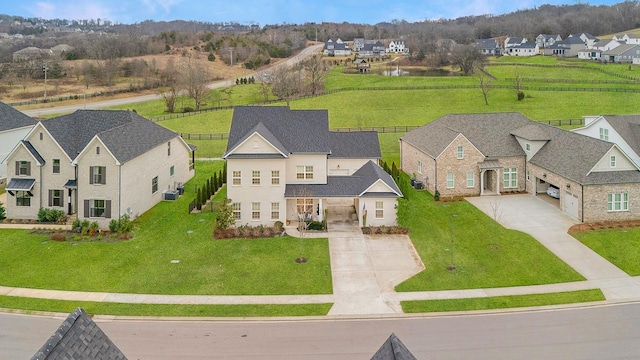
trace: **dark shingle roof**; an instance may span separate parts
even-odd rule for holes
[[[25,147],[32,155],[38,162],[40,164],[45,164],[45,160],[33,146],[29,141],[25,141],[23,140],[22,142]]]
[[[640,155],[640,115],[607,115],[603,116],[606,120],[613,128],[638,155]]]
[[[38,122],[25,114],[15,109],[10,106],[0,102],[0,132],[34,125]]]
[[[331,152],[330,158],[381,158],[380,146],[377,132],[373,131],[361,132],[329,132],[329,141]]]
[[[510,133],[515,136],[520,137],[527,140],[534,141],[539,141],[550,140],[550,136],[546,130],[542,127],[537,124],[530,124],[514,130]]]
[[[126,360],[126,357],[94,322],[89,317],[82,308],[79,308],[71,313],[58,329],[36,354],[32,358],[32,360],[59,359],[90,359],[113,360]]]
[[[299,197],[302,193],[306,196],[323,197],[355,197],[359,196],[375,183],[380,180],[389,186],[391,191],[387,193],[375,193],[381,196],[389,196],[393,197],[402,196],[402,194],[390,175],[370,160],[351,176],[331,176],[327,177],[327,184],[286,184],[285,197]]]
[[[417,360],[416,358],[393,332],[390,336],[373,356],[370,360]]]
[[[249,136],[255,132],[259,133],[268,140],[276,141],[280,144],[274,144],[287,156],[293,153],[305,153],[330,154],[328,123],[328,112],[324,110],[291,110],[287,107],[275,107],[241,106],[234,109],[233,117],[225,156]]]
[[[447,115],[433,121],[404,135],[401,139],[423,151],[435,159],[459,134],[463,134],[482,154],[488,157],[521,156],[525,154],[522,148],[514,137],[510,135],[512,131],[527,125],[532,122],[519,113],[494,113],[492,114],[467,114]]]
[[[144,118],[132,111],[119,110],[115,111],[109,110],[79,110],[73,113],[41,122],[56,140],[71,159],[75,158],[96,135],[100,138],[120,163],[130,160],[163,143],[175,138],[177,134]]]

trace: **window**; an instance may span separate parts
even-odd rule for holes
[[[606,141],[610,140],[609,139],[609,133],[607,128],[601,128],[599,129],[600,135],[600,139]]]
[[[90,200],[89,202],[90,206],[89,211],[89,216],[92,217],[104,217],[105,215],[105,200]]]
[[[167,144],[167,153],[169,157],[171,154],[171,143],[170,140]]]
[[[271,203],[271,220],[279,220],[280,216],[279,203],[275,202],[276,203]]]
[[[617,156],[614,155],[610,156],[610,166],[611,168],[615,168],[616,166],[616,157]]]
[[[271,171],[271,184],[274,185],[279,185],[280,183],[280,174],[279,170],[275,170]]]
[[[240,221],[241,219],[241,204],[239,203],[233,203],[232,206],[233,210],[233,214],[236,221]]]
[[[60,159],[53,159],[53,173],[55,174],[59,174],[60,172]]]
[[[43,140],[43,134],[41,131],[39,134],[39,139],[42,140]]]
[[[506,188],[517,188],[517,168],[504,168],[503,171],[503,187]]]
[[[241,171],[233,171],[232,174],[232,183],[234,186],[238,186],[241,185]]]
[[[472,172],[467,172],[467,174],[466,183],[467,187],[474,187],[474,172],[470,171]]]
[[[100,153],[100,147],[96,147],[96,154],[99,155]]]
[[[448,172],[446,176],[446,187],[449,188],[454,188],[454,175],[452,172]]]
[[[28,161],[16,161],[16,175],[27,175],[27,176],[31,175],[30,172],[30,162]]]
[[[63,190],[49,190],[49,200],[48,205],[51,207],[62,207],[63,205]]]
[[[297,170],[296,178],[299,179],[307,179],[305,180],[313,179],[313,166],[309,166],[307,165],[305,166],[297,166],[296,170]]]
[[[530,174],[529,170],[526,170],[526,181],[530,181]]]
[[[170,176],[174,176],[174,166],[171,166],[170,169]]]
[[[296,199],[297,211],[299,213],[311,213],[313,210],[313,199],[309,198],[304,198],[300,199]]]
[[[422,174],[420,173],[422,173],[423,165],[421,161],[418,161],[418,173]]]
[[[628,193],[613,193],[608,195],[608,200],[607,207],[608,211],[628,211]]]
[[[106,184],[106,167],[100,166],[91,166],[90,169],[90,184]]]
[[[528,153],[531,149],[531,145],[528,143],[526,143],[525,145],[525,149]]]
[[[252,185],[260,185],[260,171],[254,171],[256,170],[252,171]]]
[[[462,147],[461,145],[457,147],[457,153],[456,155],[457,159],[463,159],[464,155],[464,151],[463,146]]]
[[[158,178],[157,176],[152,179],[152,194],[156,193],[158,190]]]
[[[26,191],[17,191],[16,194],[16,206],[23,206],[27,207],[30,206],[31,195]]]
[[[382,201],[376,201],[375,204],[375,218],[378,219],[383,219],[384,217],[384,202]]]
[[[252,202],[252,220],[260,220],[260,203],[258,203],[254,202],[253,204]]]

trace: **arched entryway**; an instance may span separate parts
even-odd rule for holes
[[[480,195],[500,195],[499,178],[499,171],[502,167],[497,160],[485,160],[485,161],[478,163],[478,165],[480,172]]]

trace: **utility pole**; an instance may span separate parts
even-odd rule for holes
[[[228,50],[230,53],[230,58],[231,56],[230,65],[232,68],[233,64],[233,50],[235,49],[231,48]]]
[[[47,76],[48,68],[46,62],[44,63],[42,68],[44,73],[44,97],[43,101],[46,102],[47,98]]]

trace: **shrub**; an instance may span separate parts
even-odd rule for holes
[[[109,231],[112,233],[116,233],[118,229],[118,221],[114,219],[112,219],[109,223]]]
[[[124,234],[132,232],[133,228],[133,222],[131,221],[129,216],[125,214],[121,216],[118,222],[118,224],[117,231]]]
[[[277,232],[281,232],[283,230],[284,226],[283,222],[280,221],[276,221],[274,224],[274,228]]]
[[[98,233],[99,229],[99,224],[95,221],[90,224],[88,229],[89,231],[89,235],[92,236],[96,235]]]
[[[440,193],[437,189],[434,194],[434,199],[435,201],[439,201],[440,199]]]
[[[4,220],[6,217],[5,209],[1,201],[0,204],[0,220]]]
[[[66,221],[66,216],[63,210],[40,208],[37,216],[38,222],[47,223],[61,223]]]
[[[307,228],[309,230],[324,230],[323,222],[313,221],[311,222],[310,222]]]
[[[525,97],[525,93],[522,91],[518,91],[517,95],[517,99],[518,101],[522,101]]]
[[[55,241],[61,242],[66,240],[66,236],[65,233],[59,232],[54,232],[49,235],[50,240]]]
[[[76,219],[72,224],[72,231],[77,232],[80,228],[81,230],[81,223],[79,219]]]

